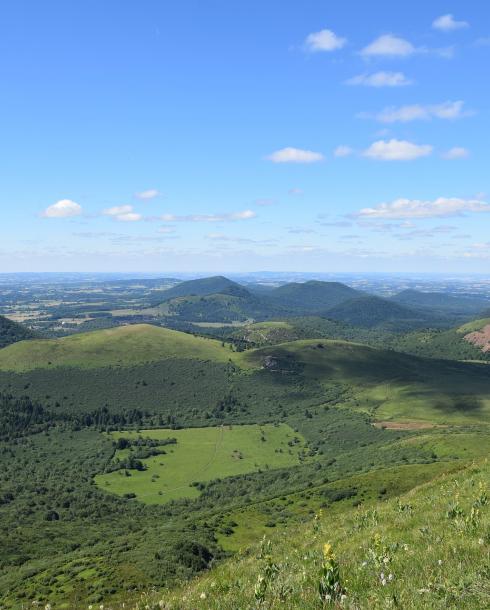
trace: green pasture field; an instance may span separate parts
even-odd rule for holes
[[[144,471],[130,470],[130,477],[122,470],[95,476],[95,481],[100,488],[119,495],[134,493],[138,500],[150,504],[162,504],[179,498],[195,498],[201,493],[192,483],[209,481],[219,478],[265,470],[294,466],[299,464],[299,455],[306,445],[304,437],[285,424],[274,425],[266,424],[183,429],[179,430],[160,429],[137,432],[115,432],[110,435],[115,439],[122,437],[133,438],[140,436],[158,439],[176,438],[177,444],[164,446],[166,453],[142,460],[147,467]],[[127,450],[116,451],[115,459],[127,456]],[[299,439],[291,446],[287,444],[295,439]]]

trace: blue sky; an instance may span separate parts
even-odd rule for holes
[[[490,265],[489,103],[490,5],[484,2],[420,2],[295,0],[63,1],[16,1],[4,2],[0,22],[0,51],[2,130],[0,157],[2,169],[0,271],[17,271],[413,271],[486,272]]]

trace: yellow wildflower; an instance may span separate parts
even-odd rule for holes
[[[326,560],[333,559],[335,557],[332,549],[332,545],[329,543],[325,543],[323,547],[323,553],[324,557]]]

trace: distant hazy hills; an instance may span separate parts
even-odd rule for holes
[[[456,296],[438,292],[422,292],[410,289],[401,292],[390,299],[402,305],[414,308],[426,308],[430,309],[434,312],[438,311],[449,312],[462,315],[481,314],[484,309],[490,307],[489,300],[481,297],[473,296]]]

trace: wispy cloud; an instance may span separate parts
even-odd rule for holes
[[[251,238],[247,238],[235,236],[231,236],[221,233],[211,233],[204,236],[208,239],[216,242],[237,243],[245,243],[261,245],[272,245],[276,243],[276,240],[272,240],[268,239],[264,240],[258,240]]]
[[[275,163],[303,163],[307,164],[322,161],[324,158],[323,154],[307,150],[291,147],[287,147],[272,153],[266,157],[266,159]]]
[[[301,188],[295,187],[290,189],[289,188],[288,194],[292,196],[296,196],[301,195],[303,194],[303,190]]]
[[[304,45],[304,49],[309,52],[331,52],[343,48],[347,42],[347,39],[339,36],[329,29],[323,29],[323,30],[309,34],[306,39]]]
[[[348,146],[344,145],[339,145],[334,149],[333,153],[335,157],[345,157],[349,156],[354,152],[353,149]]]
[[[158,229],[158,233],[163,234],[170,234],[175,232],[175,228],[171,226],[162,226]]]
[[[469,150],[463,147],[453,147],[443,153],[442,156],[444,159],[451,160],[463,159],[469,157]]]
[[[413,81],[409,80],[402,72],[392,72],[380,71],[370,74],[365,73],[353,77],[344,82],[347,84],[354,86],[365,86],[378,88],[385,87],[398,87],[411,85]]]
[[[77,203],[71,200],[67,199],[62,199],[51,205],[46,208],[41,215],[45,218],[67,218],[79,216],[82,214],[82,207]]]
[[[445,32],[449,32],[460,29],[464,29],[469,27],[469,23],[465,21],[459,21],[455,20],[453,14],[446,14],[441,16],[440,16],[433,21],[432,26],[435,29]]]
[[[207,223],[216,222],[229,222],[253,219],[257,216],[256,212],[249,210],[243,210],[245,211],[217,214],[204,214],[182,215],[165,214],[159,217],[159,219],[165,222],[203,222]]]
[[[430,155],[433,149],[432,145],[420,145],[404,140],[391,139],[387,141],[381,140],[375,142],[361,153],[366,157],[375,160],[392,161],[407,161]]]
[[[254,204],[260,207],[266,207],[271,206],[276,204],[278,202],[274,199],[270,198],[260,198],[255,200]]]
[[[383,123],[408,122],[418,120],[429,120],[434,118],[446,120],[455,120],[466,116],[470,116],[472,112],[464,110],[464,102],[460,100],[458,101],[448,101],[440,104],[430,105],[424,105],[416,104],[397,107],[387,107],[377,114],[361,113],[357,117],[364,118],[372,118]]]
[[[462,216],[468,213],[481,213],[490,212],[490,205],[483,201],[474,199],[450,198],[441,197],[434,200],[425,200],[397,199],[389,203],[382,203],[374,207],[361,209],[355,216],[366,219],[370,218],[377,219],[437,218]]]
[[[155,198],[159,196],[160,194],[158,190],[156,189],[149,189],[139,192],[135,193],[135,197],[138,199],[143,200],[150,200]]]

